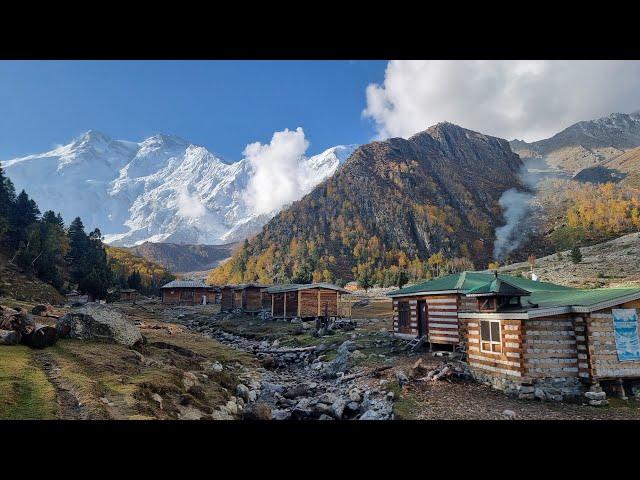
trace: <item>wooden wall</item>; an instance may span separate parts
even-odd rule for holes
[[[162,289],[162,302],[169,304],[202,304],[202,297],[206,295],[207,299],[207,303],[215,303],[216,299],[216,292],[212,290],[201,288],[176,288],[172,289],[166,288],[168,289]]]
[[[524,368],[526,376],[532,378],[566,378],[579,376],[578,357],[575,314],[567,314],[548,317],[541,317],[524,321],[524,333],[522,343],[524,358]]]
[[[223,288],[221,294],[221,311],[229,311],[233,310],[234,306],[233,299],[233,290],[230,288]]]
[[[477,369],[488,375],[515,378],[523,377],[523,370],[522,341],[523,337],[521,320],[501,320],[501,331],[502,351],[498,353],[480,351],[480,319],[474,319],[461,320],[466,324],[467,354],[468,362],[471,368]]]
[[[418,300],[425,300],[427,304],[427,317],[428,341],[435,344],[445,344],[458,345],[463,342],[464,336],[461,332],[461,327],[465,326],[458,320],[459,300],[460,294],[446,294],[444,295],[425,295],[401,297],[397,297],[393,299],[393,308],[394,312],[393,321],[393,328],[395,333],[406,333],[414,336],[418,336],[418,315],[417,306]],[[403,332],[398,325],[398,302],[408,301],[410,310],[410,318],[409,327]]]
[[[247,311],[252,312],[256,312],[262,310],[262,289],[258,287],[248,287],[243,291],[245,292],[244,297],[245,302],[243,308]]]
[[[640,361],[619,361],[615,341],[611,308],[607,308],[585,316],[586,344],[587,351],[585,356],[589,364],[589,374],[596,379],[606,379],[640,377]],[[612,308],[640,308],[640,301],[633,301]]]

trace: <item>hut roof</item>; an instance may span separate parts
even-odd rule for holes
[[[266,289],[268,293],[277,293],[310,289],[319,288],[329,289],[345,293],[350,294],[351,292],[335,285],[328,283],[312,283],[308,284],[286,284],[274,285]]]
[[[161,287],[162,289],[175,288],[206,288],[210,289],[215,287],[206,284],[200,281],[184,280],[175,280],[166,284]]]

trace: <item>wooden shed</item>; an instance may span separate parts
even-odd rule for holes
[[[342,307],[341,296],[351,293],[346,290],[328,283],[313,283],[311,284],[297,284],[275,285],[268,288],[267,292],[271,298],[271,310],[273,318],[291,318],[295,317],[306,318],[325,317],[325,318],[346,316]]]
[[[268,286],[256,283],[248,283],[232,286],[233,296],[233,304],[232,309],[241,309],[247,313],[256,313],[263,310],[263,305],[268,305],[270,304],[262,299],[267,296],[266,291]]]
[[[171,304],[176,304],[193,305],[215,303],[217,294],[218,288],[199,281],[194,281],[174,280],[161,287],[162,297],[162,303]]]
[[[137,290],[133,289],[121,289],[119,292],[119,300],[122,301],[128,301],[135,302],[138,296],[138,294]]]
[[[391,293],[394,304],[394,331],[396,335],[412,337],[423,332],[432,340],[432,328],[445,328],[454,332],[454,321],[438,326],[443,311],[455,312],[445,318],[455,318],[457,337],[471,371],[476,379],[521,398],[560,401],[586,397],[589,402],[599,402],[602,385],[623,390],[625,384],[640,383],[640,345],[637,310],[640,306],[640,288],[622,288],[577,289],[544,282],[535,282],[524,278],[481,272],[464,272]],[[420,310],[423,300],[427,306],[425,314],[421,315]],[[424,315],[426,326],[421,329],[418,322]],[[428,299],[447,300],[434,303]],[[432,305],[441,310],[431,311]]]
[[[234,291],[235,285],[225,285],[221,287],[221,311],[228,312],[234,310]]]

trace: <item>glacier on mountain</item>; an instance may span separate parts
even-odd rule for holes
[[[247,189],[256,168],[245,158],[233,163],[225,162],[202,146],[194,145],[176,136],[156,135],[139,142],[115,140],[100,132],[89,131],[68,144],[43,153],[0,162],[18,191],[24,188],[44,212],[49,209],[61,212],[67,223],[79,215],[88,229],[100,228],[108,243],[119,246],[137,245],[146,241],[159,242],[217,244],[235,242],[255,233],[285,205],[266,213],[258,211],[247,200]],[[355,150],[356,145],[340,145],[311,157],[301,156],[299,160],[300,184],[299,192],[303,195],[334,172]]]

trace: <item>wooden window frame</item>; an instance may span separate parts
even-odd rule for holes
[[[497,354],[503,354],[502,335],[502,329],[500,320],[488,319],[480,319],[480,350],[482,353]],[[487,340],[483,339],[483,334],[482,323],[487,321],[489,324],[489,334],[490,338]],[[493,339],[491,325],[493,322],[498,324],[499,339],[497,341]],[[489,343],[489,349],[484,348],[484,344]]]

